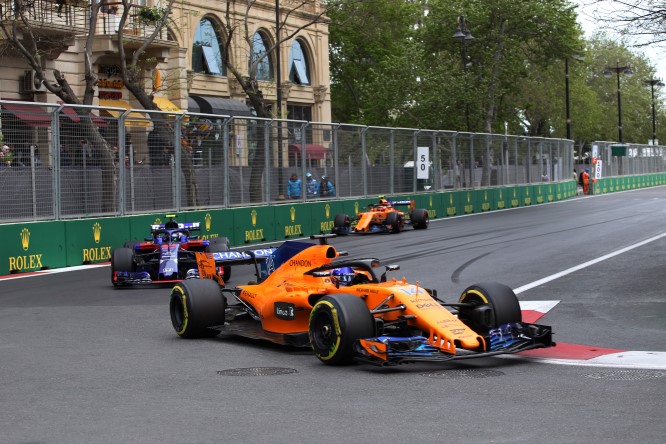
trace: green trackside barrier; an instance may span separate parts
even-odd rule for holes
[[[368,204],[376,204],[379,200],[377,196],[372,198],[365,198],[343,201],[343,213],[348,214],[352,218],[356,217],[360,211],[361,212],[367,209]]]
[[[110,261],[112,249],[123,244],[130,239],[130,225],[128,216],[117,218],[102,218],[65,221],[66,251],[66,260],[67,266],[104,262]]]
[[[291,203],[289,204],[273,206],[274,212],[275,235],[274,240],[286,240],[310,235],[312,232],[312,206],[315,204],[307,203]]]
[[[50,268],[61,268],[66,266],[66,244],[65,221],[55,221],[53,222],[31,222],[0,225],[0,235],[3,241],[0,270],[0,275],[6,275],[11,273],[26,272]]]
[[[493,210],[496,205],[496,197],[493,189],[481,189],[476,191],[477,197],[477,201],[480,207],[480,212],[487,212]]]
[[[500,210],[505,209],[510,207],[510,202],[508,198],[510,194],[508,188],[495,188],[496,196],[496,208],[494,209]]]
[[[457,191],[448,191],[441,194],[441,201],[443,209],[443,213],[446,217],[457,216],[464,214],[464,211],[462,203],[462,194]]]
[[[331,233],[334,225],[334,219],[337,214],[350,214],[346,211],[345,202],[332,200],[328,201],[308,204],[310,205],[311,223],[311,230],[309,234],[318,234],[322,233],[327,234]]]
[[[164,223],[167,221],[166,214],[168,213],[157,213],[153,214],[139,215],[133,216],[129,216],[129,228],[130,232],[128,237],[117,246],[123,246],[125,241],[144,241],[144,239],[151,236],[151,225]]]
[[[430,193],[426,195],[420,195],[415,198],[415,204],[416,208],[423,208],[427,211],[429,219],[436,219],[442,217],[443,211],[442,198],[442,194],[438,193]]]
[[[518,187],[522,193],[522,202],[521,206],[529,206],[535,203],[534,194],[532,188],[534,187],[531,185],[526,185]]]
[[[215,209],[217,210],[197,211],[190,211],[182,213],[181,218],[175,218],[181,222],[200,222],[200,230],[192,232],[192,235],[198,235],[200,239],[207,240],[215,238],[225,237],[229,239],[231,245],[243,243],[236,239],[237,234],[234,229],[234,217],[233,210],[227,209]]]
[[[271,206],[257,206],[255,207],[238,208],[232,210],[235,230],[235,245],[241,245],[269,241],[273,241],[277,239],[276,232],[276,227],[274,219],[275,215],[275,207]],[[282,235],[279,239],[283,239]]]
[[[508,187],[507,190],[509,204],[508,208],[514,208],[518,207],[523,206],[523,197],[524,195],[523,188],[518,186],[514,186],[512,187]]]
[[[545,184],[543,185],[543,189],[545,193],[545,202],[549,203],[557,201],[558,199],[556,198],[557,190],[556,184]]]
[[[477,194],[475,190],[460,191],[461,197],[460,195],[463,207],[463,214],[467,214],[480,213],[480,205],[476,205],[477,198]]]

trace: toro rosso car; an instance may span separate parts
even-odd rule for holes
[[[113,249],[111,260],[111,274],[112,284],[117,287],[127,286],[135,284],[175,283],[189,278],[197,278],[201,276],[230,278],[231,266],[223,266],[221,257],[216,258],[215,254],[229,252],[229,241],[225,236],[202,241],[190,233],[200,230],[199,222],[178,223],[173,219],[175,215],[166,215],[171,219],[164,224],[151,225],[151,235],[142,242],[127,242],[124,248]]]
[[[182,338],[212,337],[222,332],[294,346],[311,346],[317,358],[326,364],[335,365],[357,361],[384,366],[423,361],[444,361],[496,355],[553,346],[551,327],[523,322],[517,296],[509,287],[495,283],[476,284],[467,288],[456,303],[447,303],[437,297],[436,292],[408,282],[405,278],[387,278],[388,273],[400,269],[396,264],[381,268],[378,259],[342,259],[343,254],[327,243],[327,235],[321,235],[319,245],[289,240],[272,252],[260,267],[255,264],[258,282],[224,289],[211,279],[187,280],[175,285],[170,295],[170,315],[175,332]]]
[[[332,231],[335,234],[342,235],[358,233],[398,233],[404,229],[406,224],[411,224],[414,229],[425,229],[428,227],[429,219],[426,209],[415,209],[413,200],[392,201],[384,198],[380,198],[378,203],[369,205],[366,211],[359,213],[356,218],[352,219],[346,214],[337,214],[334,219],[334,225]],[[408,211],[400,211],[395,207],[408,207]]]

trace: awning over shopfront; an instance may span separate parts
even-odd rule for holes
[[[200,113],[233,116],[252,116],[251,109],[244,103],[240,101],[228,98],[212,96],[207,96],[191,95],[188,99],[188,103],[192,100],[198,105]],[[196,112],[191,109],[188,109],[192,112]]]
[[[153,97],[153,100],[160,110],[164,111],[179,112],[179,113],[184,111],[177,106],[167,98],[163,97]]]
[[[306,159],[325,159],[328,149],[322,145],[310,144],[306,144],[306,151],[305,155]],[[301,144],[289,144],[288,146],[289,156],[301,156]]]
[[[52,117],[50,113],[46,111],[42,106],[18,103],[2,102],[2,108],[11,113],[23,123],[30,126],[37,127],[50,127],[51,125]]]
[[[132,112],[126,117],[125,126],[132,127],[147,127],[151,125],[151,121],[145,117],[142,113],[136,112]],[[134,108],[127,102],[122,100],[110,100],[100,99],[99,103],[101,107],[106,107],[123,108],[127,110],[130,110]],[[102,111],[110,115],[115,118],[118,118],[122,112],[117,110],[102,109]]]
[[[189,98],[188,96],[188,112],[193,113],[201,113],[200,108],[198,102],[196,101],[190,96]]]
[[[74,108],[70,107],[63,107],[60,112],[68,117],[74,123],[78,123],[81,121],[81,117]],[[106,122],[100,117],[91,112],[90,117],[95,125],[99,127],[103,127],[106,126]],[[62,102],[58,102],[59,106],[63,104]]]

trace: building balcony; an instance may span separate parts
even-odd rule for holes
[[[177,42],[170,37],[166,25],[159,29],[155,10],[159,15],[160,8],[153,8],[135,4],[131,4],[129,13],[123,27],[123,40],[125,48],[137,48],[155,34],[150,46],[168,48],[177,46]],[[98,19],[96,32],[97,40],[109,40],[109,44],[113,46],[119,32],[123,13],[123,4],[119,2],[108,2],[102,5]],[[106,45],[101,42],[96,42],[96,45]]]
[[[0,19],[7,28],[11,29],[13,24],[17,24],[17,32],[19,37],[23,36],[28,29],[36,35],[56,38],[70,36],[77,34],[85,34],[89,28],[90,18],[89,5],[87,1],[83,0],[76,2],[61,0],[0,0]],[[4,33],[0,33],[0,40],[5,38]]]

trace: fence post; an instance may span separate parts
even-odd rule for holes
[[[362,156],[361,160],[362,168],[363,192],[363,196],[366,197],[368,196],[368,184],[367,171],[367,167],[366,158],[367,160],[366,134],[369,128],[370,127],[364,126],[361,131],[361,138]]]

